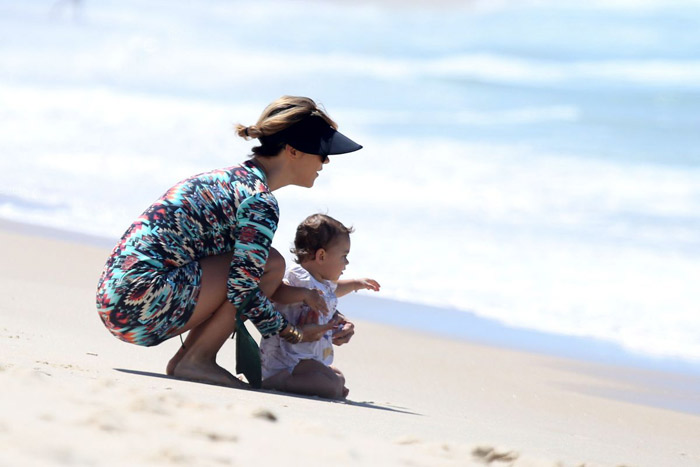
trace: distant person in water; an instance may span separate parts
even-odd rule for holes
[[[331,155],[358,151],[361,146],[337,131],[337,125],[313,100],[303,97],[284,96],[266,107],[256,124],[251,126],[237,125],[237,134],[246,139],[257,138],[261,144],[253,148],[251,158],[242,164],[197,175],[176,184],[142,214],[128,229],[110,255],[99,280],[96,299],[98,313],[108,330],[121,340],[144,346],[153,346],[190,330],[183,345],[167,365],[166,373],[179,378],[235,387],[248,386],[216,363],[216,356],[223,344],[235,330],[237,313],[253,322],[263,337],[277,336],[289,343],[315,342],[335,327],[335,322],[293,325],[273,307],[270,298],[281,284],[285,268],[284,258],[270,246],[279,221],[278,205],[272,191],[288,185],[311,187]],[[348,342],[355,330],[351,322],[344,321],[341,329],[336,331],[334,343],[338,345]]]
[[[343,373],[333,366],[333,342],[342,335],[346,319],[337,309],[338,298],[351,292],[363,289],[379,291],[379,282],[369,278],[338,280],[349,263],[348,258],[350,250],[350,234],[353,230],[327,215],[315,214],[305,219],[297,228],[293,252],[296,256],[297,265],[287,270],[283,283],[272,297],[273,301],[289,304],[277,308],[292,325],[302,326],[314,323],[321,325],[333,325],[317,341],[296,343],[274,336],[261,341],[263,388],[336,399],[345,398],[348,394]],[[322,303],[315,303],[321,297]]]

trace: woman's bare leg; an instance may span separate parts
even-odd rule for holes
[[[286,265],[284,258],[276,249],[270,248],[267,261],[265,266],[263,275],[260,280],[259,285],[260,289],[266,297],[272,297],[282,282],[285,273]]]
[[[236,321],[236,309],[230,302],[226,301],[205,321],[190,331],[184,345],[184,352],[179,352],[180,358],[174,366],[173,375],[179,378],[241,388],[246,387],[244,383],[216,363],[217,353],[235,329]]]
[[[216,354],[234,331],[236,324],[236,308],[227,300],[227,283],[232,253],[200,259],[202,274],[200,295],[192,317],[179,333],[190,331],[183,345],[167,365],[166,373],[180,378],[236,387],[245,387],[244,383],[216,363]],[[270,296],[280,284],[284,273],[284,259],[276,250],[272,248],[259,286],[265,295]]]

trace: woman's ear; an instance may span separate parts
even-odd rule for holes
[[[292,159],[296,159],[300,157],[300,153],[294,148],[291,145],[287,144],[285,146],[285,151],[288,156]]]

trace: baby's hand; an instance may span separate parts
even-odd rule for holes
[[[303,302],[312,310],[316,312],[320,312],[327,316],[329,311],[327,307],[326,301],[324,299],[321,291],[317,289],[306,289]]]
[[[346,319],[337,309],[331,322],[335,327],[332,337],[332,343],[339,346],[349,342],[354,334],[354,324],[346,320]]]
[[[356,279],[356,290],[366,289],[376,291],[380,291],[380,284],[376,280],[368,278],[363,278],[361,279]]]

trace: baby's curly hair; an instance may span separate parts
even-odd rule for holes
[[[295,261],[299,264],[314,257],[317,251],[322,248],[327,249],[332,242],[337,238],[343,235],[348,235],[355,230],[351,227],[347,227],[335,219],[325,214],[314,214],[309,216],[299,224],[297,228],[294,243],[294,247],[290,250],[296,257]]]

